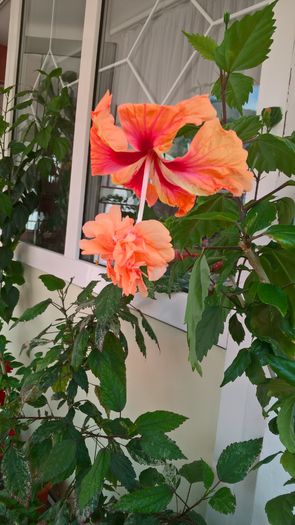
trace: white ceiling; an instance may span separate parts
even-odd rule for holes
[[[8,40],[8,32],[9,22],[10,4],[10,0],[8,2],[4,3],[4,4],[0,9],[0,43],[6,45]]]

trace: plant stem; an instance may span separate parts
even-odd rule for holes
[[[221,70],[220,71],[220,77],[221,93],[222,113],[222,123],[225,124],[227,123],[227,116],[226,97],[226,89],[228,80],[228,76]]]
[[[270,192],[266,194],[262,197],[256,201],[251,201],[248,203],[244,205],[244,209],[247,211],[253,207],[253,206],[262,201],[268,199],[268,197],[269,197],[275,193],[288,186],[289,185],[293,185],[292,182],[293,181],[287,181],[275,189]]]
[[[264,270],[260,262],[259,258],[248,244],[241,240],[240,245],[240,246],[250,264],[255,271],[259,278],[262,283],[269,283],[269,279]]]

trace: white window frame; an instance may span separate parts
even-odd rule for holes
[[[81,237],[87,170],[89,144],[90,114],[92,109],[97,52],[102,6],[102,0],[86,0],[86,7],[81,56],[79,81],[76,111],[76,119],[73,149],[71,179],[69,196],[65,251],[63,255],[49,250],[26,243],[20,242],[16,252],[16,257],[21,261],[45,273],[52,273],[66,280],[73,278],[74,284],[82,287],[87,285],[89,281],[97,279],[100,273],[105,273],[105,267],[96,265],[79,259],[79,241]],[[145,299],[138,295],[134,299],[134,304],[145,313],[150,316],[182,330],[187,330],[183,322],[187,295],[186,293],[176,293],[170,299],[162,293],[157,300]],[[16,82],[23,0],[11,0],[11,9],[9,30],[7,66],[5,84],[10,86]],[[264,0],[251,7],[240,10],[238,14],[243,15],[264,6],[271,0]],[[220,337],[218,344],[224,348],[227,346],[228,329]],[[103,278],[96,288],[97,292],[105,285]],[[260,96],[260,105],[263,106],[263,97]],[[261,93],[267,92],[261,85]],[[197,4],[197,0],[191,0]]]

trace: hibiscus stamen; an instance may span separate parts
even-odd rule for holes
[[[137,223],[142,221],[145,204],[147,191],[148,186],[150,177],[151,161],[151,159],[149,155],[147,155],[145,163],[144,172],[141,191],[139,208],[138,213],[137,219]]]

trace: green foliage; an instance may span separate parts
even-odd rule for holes
[[[256,169],[260,173],[274,171],[278,169],[288,176],[295,174],[295,145],[291,140],[273,135],[268,133],[269,134],[260,134],[253,143],[251,143],[248,149],[248,159],[247,161],[250,168]]]
[[[217,43],[211,37],[198,34],[191,34],[184,32],[184,34],[187,38],[189,42],[196,51],[204,58],[208,60],[215,61],[215,54]]]
[[[294,525],[294,518],[293,509],[295,505],[295,493],[291,492],[290,494],[285,494],[277,497],[267,502],[265,509],[270,525],[282,525],[283,522],[286,525]]]
[[[39,277],[43,283],[46,288],[50,291],[62,290],[66,285],[65,281],[53,275],[47,274],[39,276]]]
[[[248,102],[249,97],[253,90],[254,79],[241,73],[233,73],[229,75],[224,92],[227,105],[231,108],[237,108],[241,115],[243,110],[242,108],[244,104]],[[220,79],[218,79],[214,85],[212,91],[212,95],[216,96],[217,100],[221,100],[222,94],[222,88]]]
[[[239,351],[236,357],[229,367],[225,372],[223,381],[221,387],[225,385],[241,376],[247,369],[250,365],[252,360],[251,357],[251,353],[246,348]]]
[[[143,435],[147,435],[152,434],[156,431],[157,432],[169,432],[179,427],[187,418],[181,415],[166,411],[162,411],[158,411],[150,412],[145,413],[137,418],[134,424],[136,433]]]
[[[209,268],[205,256],[203,255],[197,259],[193,268],[190,280],[188,296],[185,317],[185,321],[187,325],[188,332],[189,354],[190,362],[193,368],[197,368],[198,359],[197,354],[197,342],[196,338],[197,336],[196,332],[198,324],[201,320],[205,304],[205,299],[208,294],[209,282]]]
[[[217,48],[215,52],[215,59],[218,66],[226,72],[231,73],[234,71],[240,71],[256,67],[266,59],[272,42],[272,35],[275,29],[274,16],[273,10],[276,2],[274,2],[251,15],[247,15],[240,20],[233,22],[227,30],[223,41]]]
[[[191,484],[198,482],[202,482],[207,490],[212,486],[214,479],[214,473],[210,467],[205,461],[201,459],[202,460],[195,461],[191,463],[183,465],[179,471],[180,474]]]
[[[11,446],[6,450],[1,467],[1,470],[6,489],[16,501],[27,505],[31,495],[31,476],[28,464],[25,458],[23,451],[18,449],[14,446]]]
[[[291,249],[295,248],[295,226],[291,225],[273,225],[264,233],[279,243],[283,248],[287,249]]]
[[[147,488],[135,491],[133,493],[122,496],[118,502],[115,506],[116,509],[123,511],[139,513],[154,513],[159,512],[165,509],[169,503],[172,498],[173,492],[167,485],[161,485],[156,487]]]
[[[217,511],[223,514],[234,514],[236,507],[236,500],[235,496],[228,487],[222,487],[209,499],[209,503],[212,508]]]
[[[96,457],[94,462],[90,469],[82,480],[80,488],[79,499],[79,504],[81,508],[85,507],[91,500],[95,496],[99,494],[103,486],[104,480],[110,466],[110,458],[111,460],[110,451],[106,448],[100,450]]]
[[[218,460],[217,467],[217,473],[220,480],[227,483],[236,483],[243,480],[246,476],[258,455],[260,454],[262,446],[262,439],[254,439],[246,442],[234,443],[228,446],[221,454]]]
[[[277,419],[277,424],[279,432],[280,439],[289,452],[295,453],[295,431],[294,427],[295,407],[295,396],[290,396],[292,397],[288,397],[281,402],[281,407]]]

